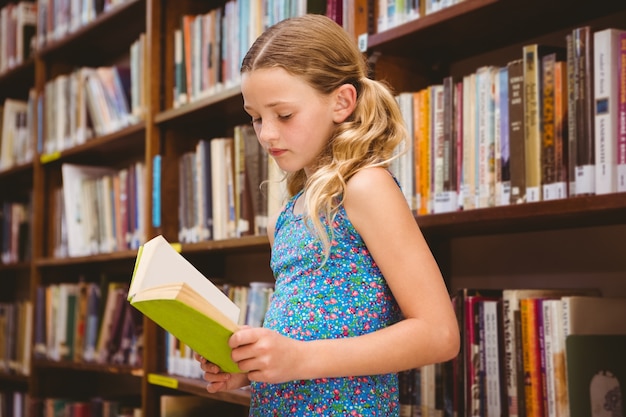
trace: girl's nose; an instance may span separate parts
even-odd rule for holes
[[[270,144],[278,138],[278,131],[273,123],[267,122],[264,121],[257,134],[260,141],[265,144]]]

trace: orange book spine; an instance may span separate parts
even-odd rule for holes
[[[425,89],[420,92],[421,97],[419,131],[419,144],[420,164],[419,169],[420,173],[419,186],[420,194],[421,198],[420,207],[418,214],[430,214],[430,179],[431,175],[430,158],[430,98],[428,89]]]
[[[538,336],[537,316],[536,312],[538,299],[520,299],[520,305],[522,340],[523,364],[525,387],[524,391],[525,396],[526,417],[543,417],[543,386],[541,378],[540,350]]]

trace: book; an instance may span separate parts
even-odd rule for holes
[[[569,113],[568,104],[568,84],[567,61],[558,61],[555,63],[554,74],[555,83],[554,92],[554,150],[555,172],[555,182],[553,188],[555,198],[559,199],[568,197],[568,157],[569,139],[568,135],[569,131],[568,126]]]
[[[566,339],[567,377],[570,396],[569,408],[571,417],[595,416],[614,416],[623,415],[623,402],[626,397],[626,361],[624,361],[624,353],[626,349],[626,335],[571,335]]]
[[[619,41],[619,57],[617,65],[618,67],[618,104],[618,139],[617,162],[617,188],[618,192],[626,191],[626,33],[621,33]]]
[[[565,53],[563,48],[539,44],[530,44],[523,47],[524,111],[525,152],[526,182],[526,202],[532,202],[541,201],[542,174],[541,170],[542,154],[542,116],[543,112],[542,91],[543,80],[542,75],[542,61],[544,56],[555,52],[555,60],[560,60]]]
[[[543,416],[545,411],[542,396],[544,385],[541,379],[540,368],[540,348],[538,336],[538,305],[540,298],[524,298],[520,300],[520,308],[522,332],[522,336],[521,340],[523,357],[523,368],[525,384],[524,396],[525,400],[526,416],[531,417],[538,417]]]
[[[626,334],[626,322],[623,317],[626,317],[626,297],[581,296],[567,296],[562,298],[563,306],[563,315],[564,337],[574,334]]]
[[[509,408],[508,413],[509,417],[525,415],[522,410],[525,408],[523,395],[524,391],[524,386],[519,382],[524,380],[523,375],[523,362],[520,354],[521,338],[516,334],[516,330],[521,330],[521,321],[518,325],[519,329],[516,329],[516,315],[519,316],[521,299],[537,298],[556,298],[574,294],[597,294],[597,290],[579,289],[561,289],[530,288],[526,289],[506,289],[502,291],[503,319],[504,363],[506,386]]]
[[[509,122],[509,144],[511,157],[509,162],[510,166],[510,204],[517,204],[526,202],[526,174],[525,149],[524,98],[524,87],[523,64],[522,60],[518,59],[507,63],[508,75],[508,84],[509,98],[508,102]]]
[[[573,42],[574,102],[574,112],[569,114],[575,119],[576,165],[575,173],[576,177],[575,182],[576,195],[590,195],[595,194],[595,157],[593,95],[593,40],[592,29],[589,25],[573,29],[572,35]]]
[[[596,194],[605,194],[617,192],[618,112],[618,82],[619,42],[621,34],[626,31],[611,28],[594,32],[594,74],[593,81],[594,85],[595,115],[595,184]]]
[[[158,235],[141,246],[138,251],[129,289],[128,302],[157,324],[175,336],[205,358],[219,366],[226,372],[241,372],[230,356],[231,350],[228,345],[228,340],[237,328],[240,310],[225,294],[170,245],[162,235]]]

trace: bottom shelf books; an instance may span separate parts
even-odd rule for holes
[[[462,343],[459,355],[451,361],[399,373],[401,415],[476,417],[564,416],[577,417],[623,417],[626,386],[626,297],[603,297],[598,290],[590,289],[461,289],[452,296],[460,327]],[[507,390],[512,384],[520,396],[508,397]],[[536,385],[539,389],[527,389]]]

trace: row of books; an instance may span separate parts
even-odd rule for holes
[[[343,5],[344,0],[308,0],[294,1],[272,0],[230,0],[220,7],[201,14],[187,14],[183,15],[180,27],[174,30],[173,36],[174,52],[174,82],[173,107],[177,108],[187,103],[215,94],[224,89],[233,87],[240,84],[239,67],[246,52],[259,35],[268,27],[284,19],[310,13],[325,14],[340,24],[344,23],[344,17],[352,16],[348,7]],[[353,24],[347,17],[343,27]]]
[[[137,122],[143,113],[140,107],[131,108],[131,103],[140,103],[140,97],[135,96],[140,93],[140,86],[132,86],[132,80],[145,78],[133,74],[139,71],[134,67],[141,60],[132,62],[130,67],[116,66],[92,68],[82,67],[68,74],[60,75],[46,83],[40,99],[43,104],[43,114],[38,115],[42,125],[40,129],[41,135],[38,139],[40,152],[46,155],[54,154],[81,144],[94,137],[109,134]]]
[[[0,302],[0,372],[10,374],[30,375],[31,347],[31,335],[33,312],[33,307],[31,302],[27,300],[13,302]]]
[[[126,301],[128,293],[128,284],[117,282],[98,283],[81,281],[77,283],[66,283],[52,284],[38,287],[35,318],[34,349],[35,357],[56,361],[87,362],[124,365],[141,367],[143,353],[143,316]]]
[[[0,417],[15,417],[29,415],[25,410],[27,410],[27,405],[32,402],[28,393],[21,391],[8,391],[0,390]]]
[[[464,0],[378,0],[377,7],[378,15],[377,13],[376,28],[369,28],[369,33],[379,33],[393,28],[408,22],[452,6],[459,3]],[[369,7],[373,7],[372,3]]]
[[[108,399],[96,397],[85,400],[80,400],[67,398],[51,397],[31,400],[26,403],[29,408],[28,416],[35,417],[57,417],[61,416],[68,417],[72,416],[89,417],[141,417],[143,414],[141,408],[132,401],[121,399]]]
[[[144,217],[147,195],[144,188],[145,180],[145,165],[141,161],[119,169],[84,165],[62,164],[63,185],[62,192],[53,193],[56,217],[54,221],[55,235],[55,254],[73,256],[86,256],[129,249],[137,249],[145,240],[145,221]]]
[[[448,380],[441,384],[450,391],[444,397],[452,400],[447,401],[460,416],[523,416],[534,417],[574,416],[581,400],[578,396],[578,373],[590,363],[598,363],[594,355],[584,358],[570,356],[567,349],[570,343],[588,343],[584,341],[569,341],[583,335],[622,335],[622,339],[616,338],[615,342],[623,344],[626,339],[626,327],[623,319],[626,315],[626,298],[603,297],[594,289],[515,289],[492,290],[462,289],[453,296],[462,334],[462,347],[458,357],[450,363],[443,373]],[[594,371],[626,372],[623,365],[623,358],[619,355]],[[567,393],[575,389],[576,395]],[[595,355],[604,355],[599,351]]]
[[[35,37],[36,33],[37,9],[37,4],[32,1],[22,1],[18,3],[10,3],[6,4],[0,8],[0,73],[4,73],[21,64],[30,58],[34,50]]]
[[[4,201],[0,206],[0,262],[3,264],[12,264],[26,261],[31,258],[31,209],[30,202],[14,202]]]
[[[273,284],[266,282],[251,282],[249,286],[239,285],[229,285],[225,284],[220,287],[240,309],[239,325],[246,325],[254,327],[262,327],[264,317],[273,293]],[[165,332],[166,360],[165,368],[169,374],[193,378],[202,378],[202,371],[198,363],[193,357],[193,351],[186,345],[173,335],[167,331]]]
[[[194,150],[183,154],[179,160],[179,240],[183,243],[239,237],[245,235],[264,235],[267,222],[267,214],[277,209],[284,200],[285,194],[284,183],[280,182],[283,174],[275,163],[259,145],[252,127],[248,125],[236,126],[233,137],[227,137],[199,140]]]
[[[32,138],[35,137],[34,118],[36,102],[34,98],[34,91],[32,88],[29,93],[29,97],[28,101],[8,98],[0,105],[0,171],[6,170],[15,166],[31,162],[35,153],[35,146]]]
[[[420,91],[400,93],[397,97],[409,129],[409,150],[399,159],[394,167],[412,207],[422,214],[477,208],[594,194],[602,194],[626,191],[626,120],[619,115],[626,111],[626,102],[622,103],[624,83],[618,83],[619,79],[626,79],[626,68],[621,65],[626,52],[620,45],[626,44],[624,31],[609,28],[594,32],[589,26],[573,29],[565,40],[569,48],[530,44],[523,47],[523,56],[503,66],[484,66],[458,80],[447,76],[441,84],[432,85]]]
[[[37,0],[36,41],[36,47],[39,48],[59,40],[91,22],[101,15],[126,2],[128,0]]]

